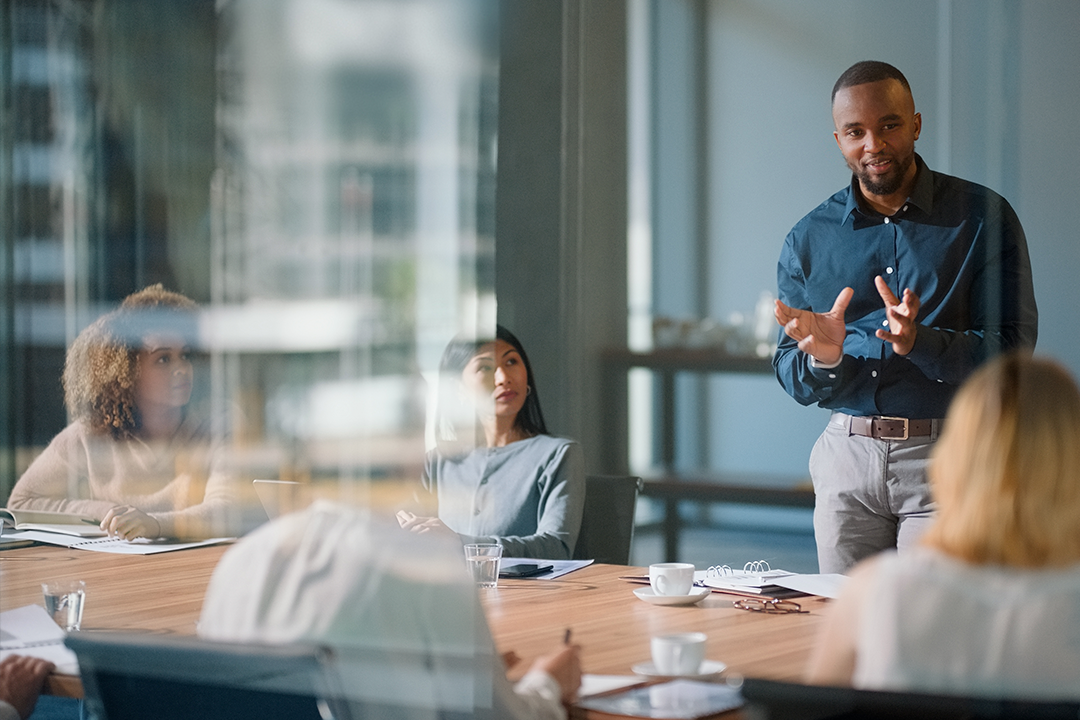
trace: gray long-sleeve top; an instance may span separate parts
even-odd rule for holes
[[[545,435],[540,435],[500,447],[478,448],[462,456],[446,457],[435,450],[428,455],[423,478],[424,486],[438,497],[438,517],[467,543],[496,542],[502,546],[504,556],[552,559],[571,559],[579,532],[585,496],[583,458],[580,445],[572,440]]]

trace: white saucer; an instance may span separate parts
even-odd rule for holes
[[[692,588],[689,594],[685,595],[664,596],[655,594],[651,587],[637,588],[633,592],[640,599],[655,605],[665,605],[669,606],[688,605],[694,604],[711,594],[711,588]]]
[[[726,669],[726,664],[720,661],[704,660],[697,674],[676,676],[665,675],[658,672],[651,661],[639,663],[632,666],[631,671],[638,675],[657,678],[678,677],[686,679],[704,679],[710,677],[719,673]]]

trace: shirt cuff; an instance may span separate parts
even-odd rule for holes
[[[530,670],[514,685],[514,693],[527,699],[528,697],[540,702],[539,708],[535,703],[530,703],[539,716],[551,718],[566,718],[566,712],[561,701],[562,691],[557,681],[549,674],[541,670]]]
[[[815,357],[811,355],[809,361],[811,367],[818,369],[832,369],[840,366],[844,357],[842,356],[836,361],[832,363],[825,363],[818,361]]]

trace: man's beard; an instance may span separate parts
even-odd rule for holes
[[[894,158],[894,164],[893,171],[885,175],[877,176],[871,175],[870,171],[860,164],[857,168],[851,168],[859,180],[862,187],[872,194],[880,196],[891,195],[899,190],[909,169],[914,161],[914,153],[904,159]]]

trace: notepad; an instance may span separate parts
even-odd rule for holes
[[[726,565],[712,566],[705,570],[695,572],[695,583],[712,588],[749,594],[758,594],[773,597],[800,594],[779,583],[782,578],[794,575],[794,573],[779,569],[773,569],[766,563],[760,561],[746,564],[742,570],[733,569]]]

